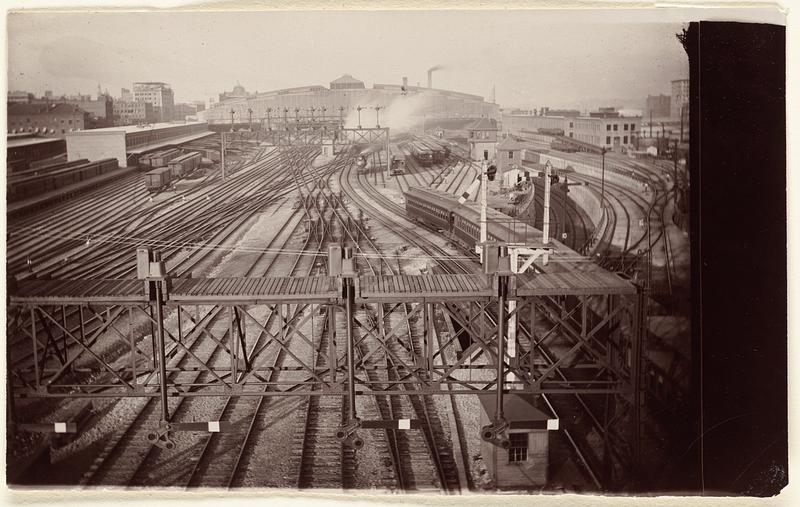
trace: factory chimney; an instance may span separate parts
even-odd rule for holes
[[[432,88],[432,72],[440,70],[444,68],[442,65],[437,64],[430,68],[429,68],[427,72],[428,76],[428,89]]]

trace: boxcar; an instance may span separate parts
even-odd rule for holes
[[[145,175],[145,182],[147,190],[152,193],[157,192],[169,186],[172,181],[170,167],[161,167],[148,172]]]
[[[202,157],[200,153],[196,152],[191,152],[169,160],[168,166],[172,174],[172,178],[175,179],[179,178],[195,170],[200,164]]]

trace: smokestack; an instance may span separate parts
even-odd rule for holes
[[[432,67],[428,69],[428,89],[432,88],[432,72],[440,70],[444,68],[442,65],[437,64]]]

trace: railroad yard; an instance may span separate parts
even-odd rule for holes
[[[644,458],[651,464],[636,473],[659,474],[659,464],[671,459],[669,417],[681,417],[678,400],[689,388],[680,372],[690,359],[678,295],[688,288],[688,237],[670,219],[675,184],[661,165],[620,157],[607,167],[603,183],[591,171],[582,171],[576,163],[593,163],[592,154],[542,150],[542,164],[561,169],[574,162],[569,178],[598,205],[591,211],[565,192],[534,190],[550,176],[538,176],[517,187],[535,189],[509,209],[515,216],[489,214],[492,240],[551,250],[549,267],[516,282],[514,336],[507,334],[512,309],[505,293],[499,308],[491,280],[505,276],[483,270],[479,256],[456,233],[414,213],[413,188],[434,189],[453,198],[466,194],[485,168],[454,145],[445,150],[428,134],[390,137],[388,129],[350,129],[359,136],[376,134],[373,143],[342,140],[335,153],[321,156],[325,135],[273,137],[258,129],[211,135],[176,147],[177,160],[195,160],[183,152],[211,155],[204,163],[157,187],[144,180],[146,169],[124,173],[111,184],[90,185],[46,203],[22,206],[8,222],[8,272],[14,277],[9,318],[9,367],[16,425],[8,428],[11,483],[22,485],[191,487],[278,487],[460,493],[495,490],[496,448],[503,455],[503,431],[536,431],[526,419],[498,429],[499,441],[482,436],[493,416],[484,410],[480,397],[527,398],[548,423],[542,433],[549,444],[537,457],[526,442],[526,460],[543,476],[522,489],[583,492],[631,489],[634,463]],[[593,292],[566,285],[559,289],[523,297],[522,288],[553,271],[614,279]],[[610,294],[631,294],[644,327],[617,322]],[[510,201],[500,181],[485,181],[490,202]],[[544,242],[540,229],[543,219],[563,240]],[[605,356],[615,361],[593,375],[581,373]],[[424,161],[420,150],[443,150],[439,160]],[[493,228],[502,226],[526,237],[509,240]],[[462,209],[479,209],[479,193],[469,195]],[[224,136],[229,150],[223,175],[219,155]],[[633,391],[645,399],[636,412],[628,399]],[[639,346],[639,381],[630,380]],[[498,383],[498,347],[505,367]]]

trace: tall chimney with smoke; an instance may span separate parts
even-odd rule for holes
[[[436,65],[430,68],[429,68],[427,72],[428,76],[428,89],[432,88],[432,75],[433,71],[441,70],[444,67],[441,65]]]

